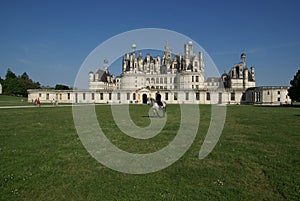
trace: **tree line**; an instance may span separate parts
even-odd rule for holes
[[[21,75],[16,75],[12,70],[8,68],[7,73],[6,71],[5,79],[0,78],[0,82],[2,85],[2,93],[6,95],[20,96],[27,97],[28,95],[27,89],[38,89],[45,88],[59,90],[67,90],[71,88],[65,85],[59,84],[58,85],[57,83],[55,87],[47,87],[43,86],[38,82],[36,82],[29,78],[28,74],[25,72]]]
[[[25,96],[29,95],[28,94],[27,89],[40,89],[41,87],[40,83],[38,82],[36,82],[29,78],[28,74],[25,71],[22,75],[18,75],[18,76],[10,69],[8,69],[4,79],[3,80],[0,76],[0,81],[2,85],[2,93],[6,95]]]

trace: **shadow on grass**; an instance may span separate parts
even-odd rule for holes
[[[153,115],[149,116],[151,115],[145,115],[140,117],[145,118],[164,118],[164,116],[159,116]]]

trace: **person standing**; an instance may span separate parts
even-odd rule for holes
[[[37,108],[38,107],[40,107],[40,102],[39,97],[36,101]]]

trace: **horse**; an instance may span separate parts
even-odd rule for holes
[[[158,105],[157,101],[155,99],[151,99],[152,105],[152,109],[154,116],[161,117],[159,114],[159,110],[162,110],[162,117],[166,117],[165,116],[167,105],[165,101],[162,101],[162,106]]]

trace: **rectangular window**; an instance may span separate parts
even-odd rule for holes
[[[70,100],[70,93],[67,94],[67,99]]]
[[[109,100],[113,99],[112,98],[112,93],[109,93]]]
[[[178,98],[178,94],[176,93],[174,93],[174,100],[178,100],[177,96]]]
[[[258,102],[260,102],[260,92],[255,92],[255,97],[256,97],[255,101]]]
[[[60,98],[61,101],[62,99],[62,94],[59,94]]]
[[[133,100],[136,100],[136,95],[137,94],[133,93]]]
[[[163,82],[163,78],[160,78],[160,84],[164,83]]]
[[[165,93],[165,100],[168,100],[168,93]]]
[[[280,94],[280,91],[278,91],[278,94]]]
[[[83,93],[83,100],[87,99],[86,98],[85,94],[86,95],[87,94]]]
[[[47,93],[46,96],[46,100],[49,100],[49,93]]]
[[[192,76],[192,82],[194,82],[194,76]]]
[[[100,93],[100,100],[103,100],[103,93]]]
[[[185,97],[186,100],[189,100],[189,92],[186,92]]]
[[[210,97],[210,93],[208,91],[206,94],[206,100],[210,101],[208,100],[212,99]]]
[[[117,93],[117,100],[120,100],[121,98],[121,94],[119,93]]]
[[[39,97],[43,96],[41,95],[43,94],[39,93]]]
[[[164,84],[167,84],[167,77],[165,77],[164,80]]]
[[[200,96],[199,92],[196,92],[196,100],[200,100]]]
[[[130,93],[127,93],[127,100],[130,100]]]
[[[196,76],[196,82],[199,82],[199,76]]]
[[[172,83],[172,78],[170,78],[170,83]]]
[[[159,78],[156,78],[156,84],[160,83],[159,82]]]
[[[94,93],[91,94],[91,99],[94,100]]]
[[[235,93],[231,93],[231,101],[234,101],[235,99]]]
[[[280,98],[276,99],[280,102]]]

